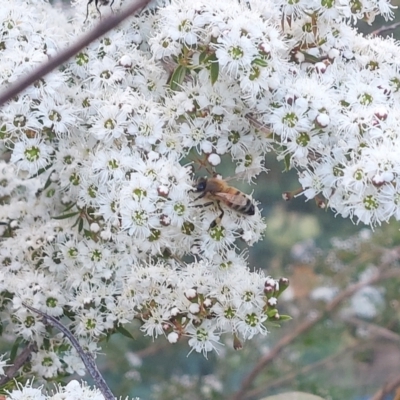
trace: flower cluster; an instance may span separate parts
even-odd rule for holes
[[[75,380],[73,380],[66,385],[57,385],[57,392],[52,394],[43,393],[43,387],[35,388],[33,386],[33,382],[28,382],[25,387],[18,383],[18,388],[8,393],[7,399],[12,400],[59,400],[67,398],[71,400],[104,400],[103,394],[97,389],[92,389],[84,382],[80,383]],[[132,400],[139,400],[139,398],[132,398]]]
[[[39,351],[32,359],[32,371],[49,379],[61,371],[82,373],[82,365],[73,349],[60,355],[66,338],[47,337],[44,322],[21,305],[23,301],[57,318],[67,313],[71,320],[70,327],[86,350],[97,352],[97,340],[135,318],[141,319],[143,333],[154,336],[163,335],[172,343],[186,335],[191,349],[205,354],[219,347],[221,333],[232,333],[238,342],[266,332],[267,319],[280,319],[276,300],[287,284],[250,270],[244,257],[237,253],[237,241],[244,240],[249,246],[261,238],[265,226],[257,206],[253,216],[238,212],[235,196],[219,204],[200,199],[195,202],[193,168],[216,169],[224,155],[235,167],[237,175],[251,182],[264,168],[265,152],[274,151],[291,167],[296,168],[307,199],[323,194],[331,208],[339,213],[373,225],[398,215],[399,160],[395,155],[398,139],[398,46],[392,41],[362,38],[346,25],[345,18],[371,17],[378,12],[390,16],[390,6],[384,1],[359,1],[339,8],[332,2],[296,2],[255,0],[248,2],[202,0],[195,2],[176,0],[156,3],[87,47],[59,69],[46,76],[0,109],[0,143],[4,155],[2,163],[0,230],[3,239],[0,251],[2,319],[9,319],[6,331],[37,343]],[[8,1],[0,11],[0,88],[8,86],[81,35],[99,20],[95,4],[89,5],[89,17],[85,23],[87,0],[75,0],[75,12],[68,17],[55,11],[45,0]],[[117,13],[125,1],[113,2]]]
[[[265,226],[257,206],[253,215],[245,215],[224,204],[204,206],[205,200],[195,201],[194,184],[196,179],[183,157],[195,157],[195,165],[218,166],[221,155],[228,154],[244,178],[250,179],[263,170],[263,154],[269,145],[251,126],[245,116],[246,108],[243,101],[227,99],[225,90],[231,90],[228,80],[213,86],[207,78],[205,85],[197,78],[188,81],[186,90],[176,91],[168,87],[169,70],[150,53],[151,28],[159,14],[145,13],[93,43],[58,70],[47,76],[0,109],[1,146],[6,160],[0,161],[2,205],[0,212],[0,233],[3,239],[0,251],[2,319],[6,321],[5,332],[37,344],[38,351],[31,358],[31,371],[48,380],[62,373],[84,373],[84,367],[76,352],[62,335],[50,336],[42,318],[24,307],[24,302],[54,317],[70,316],[69,327],[85,350],[96,354],[99,340],[135,318],[141,320],[143,333],[155,337],[163,334],[172,344],[186,336],[191,350],[205,354],[219,347],[221,333],[235,334],[237,343],[266,332],[267,319],[280,320],[276,300],[288,283],[276,281],[260,272],[251,272],[244,257],[237,253],[236,241],[244,240],[249,246],[261,238]],[[26,4],[33,9],[28,18],[25,10],[17,0],[1,9],[1,53],[6,62],[0,65],[0,80],[4,87],[35,67],[33,60],[43,60],[55,53],[93,24],[91,18],[83,25],[85,2],[76,3],[77,13],[69,17],[57,13],[45,1],[29,0]]]

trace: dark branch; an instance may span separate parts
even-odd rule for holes
[[[0,386],[4,385],[8,382],[16,377],[18,371],[30,358],[32,352],[37,350],[36,345],[34,344],[29,344],[15,359],[13,365],[12,365],[6,370],[5,375],[1,377],[0,382]]]
[[[101,20],[96,27],[77,42],[61,52],[46,63],[40,66],[25,77],[18,79],[17,83],[13,84],[7,88],[4,92],[0,94],[0,106],[13,98],[19,93],[50,72],[67,61],[81,50],[87,46],[92,42],[114,28],[131,15],[142,9],[148,4],[150,0],[137,0],[122,12]]]
[[[55,318],[37,309],[30,306],[23,302],[22,304],[27,308],[33,312],[42,316],[44,323],[53,326],[57,328],[68,338],[75,349],[78,353],[84,364],[88,372],[93,379],[96,385],[102,393],[106,400],[115,400],[115,397],[111,391],[103,377],[99,371],[95,362],[91,354],[84,351],[78,341],[70,331]]]

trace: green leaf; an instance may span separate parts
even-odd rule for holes
[[[279,320],[279,321],[283,321],[292,320],[292,317],[288,315],[280,315]]]
[[[212,85],[218,80],[219,72],[219,63],[215,53],[209,57],[210,67],[210,76]]]
[[[79,212],[81,211],[77,211],[75,212],[70,213],[66,214],[65,214],[58,216],[52,217],[52,219],[60,220],[65,219],[67,219],[75,216],[81,213]]]
[[[49,164],[43,168],[39,169],[37,173],[29,177],[29,179],[32,179],[37,177],[49,169],[53,166],[53,163],[51,163]]]
[[[179,65],[175,70],[172,75],[170,79],[169,85],[171,89],[171,90],[175,91],[180,89],[180,87],[184,80],[186,75],[189,71],[188,68],[181,65]]]
[[[204,51],[200,54],[199,59],[199,64],[201,64],[205,63],[207,55],[207,53],[208,52]]]
[[[285,392],[287,393],[282,393],[277,395],[271,396],[266,397],[259,400],[324,400],[324,399],[318,396],[311,394],[300,392]]]
[[[85,219],[81,218],[79,220],[78,228],[78,232],[81,232],[83,228],[84,220]]]
[[[65,212],[73,208],[76,204],[76,202],[71,202],[71,204],[67,206],[64,210],[64,212]]]
[[[49,177],[48,177],[44,186],[43,190],[47,189],[51,184],[52,183],[51,179],[51,175],[56,171],[54,169],[49,175]]]
[[[291,154],[289,154],[287,153],[284,158],[284,160],[285,170],[288,171],[290,170],[291,160]]]
[[[116,330],[124,336],[125,336],[133,340],[135,340],[135,339],[130,332],[121,326],[117,326]]]
[[[20,343],[21,345],[22,339],[23,338],[18,337],[15,341],[12,347],[10,354],[10,361],[13,362],[15,360],[18,350]]]
[[[252,60],[252,64],[255,65],[262,67],[267,67],[268,65],[268,63],[264,60],[260,58],[259,58]]]

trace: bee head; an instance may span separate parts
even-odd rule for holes
[[[207,183],[207,178],[199,178],[195,186],[195,191],[198,192],[203,192],[205,190]]]

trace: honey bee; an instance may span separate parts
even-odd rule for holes
[[[110,1],[108,0],[89,0],[87,4],[87,11],[86,18],[84,22],[88,19],[89,11],[89,5],[94,1],[96,9],[101,17],[101,13],[99,9],[99,5],[105,5],[109,4]],[[115,0],[111,0],[110,7],[112,11],[112,6]]]
[[[200,178],[195,185],[195,193],[201,193],[194,201],[203,198],[209,199],[212,201],[202,204],[194,206],[197,207],[205,207],[217,203],[218,207],[221,212],[218,218],[211,223],[210,228],[215,227],[221,220],[224,214],[224,212],[220,205],[220,201],[226,206],[242,214],[251,216],[255,214],[255,206],[251,199],[245,194],[239,190],[228,185],[226,181],[215,177],[211,178]]]

